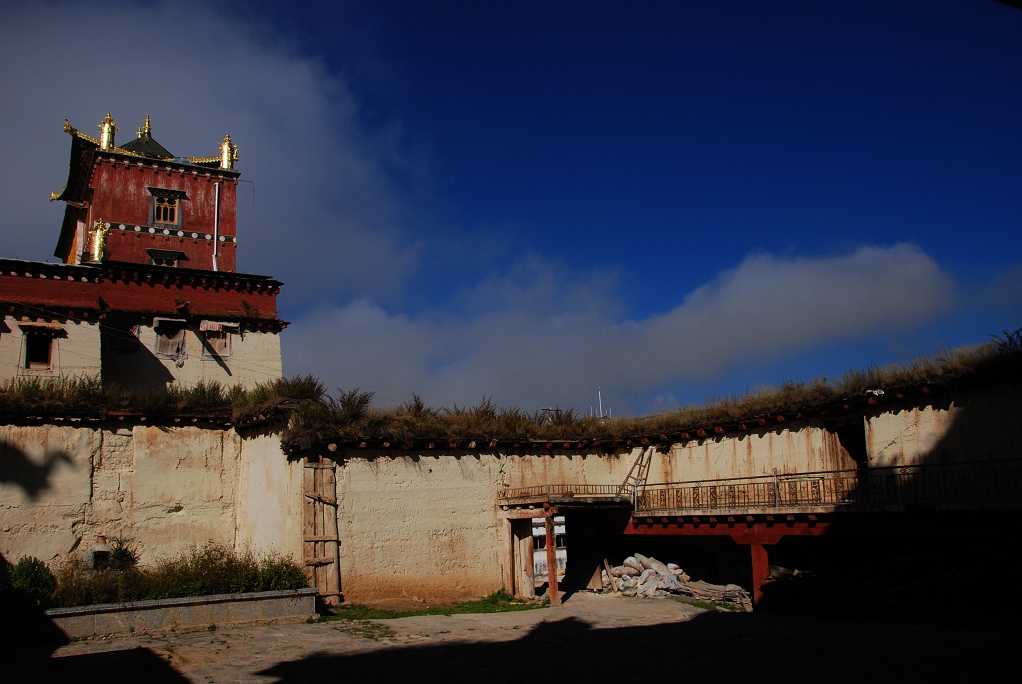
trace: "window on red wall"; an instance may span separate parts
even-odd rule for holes
[[[166,226],[182,226],[182,203],[188,199],[186,192],[178,190],[150,187],[148,189],[152,197],[150,216],[150,224]]]

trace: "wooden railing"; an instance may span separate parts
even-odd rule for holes
[[[797,473],[777,473],[765,476],[651,484],[635,487],[633,498],[635,511],[692,511],[726,509],[730,510],[798,507],[877,506],[900,504],[908,506],[932,506],[944,504],[967,506],[979,506],[995,503],[1022,503],[1022,460],[977,462],[937,465],[919,465],[850,470]]]
[[[570,496],[603,497],[611,498],[622,497],[632,498],[632,491],[619,485],[559,484],[561,485],[543,485],[509,489],[500,495],[500,499],[510,499],[536,497],[565,497]]]

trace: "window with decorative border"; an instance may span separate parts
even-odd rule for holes
[[[54,339],[68,336],[62,325],[55,323],[19,323],[24,339],[23,355],[21,366],[24,370],[37,371],[44,371],[53,369]]]
[[[150,224],[165,226],[182,226],[182,202],[188,199],[187,195],[184,191],[149,187],[148,189],[152,196],[152,201],[150,213]]]
[[[232,340],[233,336],[239,333],[240,327],[238,323],[201,320],[199,328],[204,340],[203,353],[203,358],[226,357],[231,355]]]

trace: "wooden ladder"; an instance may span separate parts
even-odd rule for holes
[[[339,560],[339,540],[337,520],[336,464],[329,458],[313,461],[306,458],[304,462],[303,477],[304,509],[303,552],[307,575],[311,584],[317,588],[321,597],[337,597],[341,595]]]
[[[619,488],[619,495],[624,496],[633,497],[636,488],[645,484],[650,466],[655,447],[649,446],[642,450],[633,464],[625,480]]]

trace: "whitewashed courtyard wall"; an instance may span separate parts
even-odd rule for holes
[[[340,555],[342,590],[346,599],[356,601],[382,597],[433,600],[485,595],[501,587],[505,521],[498,514],[496,498],[506,477],[506,461],[500,454],[417,454],[376,452],[345,459],[337,470],[338,528],[341,539]]]
[[[189,427],[48,425],[32,426],[0,425],[0,551],[10,560],[29,554],[49,561],[89,548],[97,534],[136,540],[144,562],[211,540],[256,552],[281,551],[301,559],[303,539],[303,461],[287,458],[275,433]],[[341,587],[346,600],[367,601],[388,598],[447,600],[483,595],[503,586],[511,542],[510,526],[497,507],[498,496],[508,488],[550,484],[622,484],[645,447],[622,449],[464,452],[345,449],[330,451],[324,446],[322,456],[335,460]],[[1016,388],[985,392],[951,403],[904,407],[848,420],[853,429],[860,425],[870,466],[1022,457],[1022,400]],[[747,433],[719,435],[655,448],[651,455],[648,483],[753,476],[856,467],[833,432],[816,419]]]
[[[98,535],[133,540],[144,564],[210,541],[244,550],[281,551],[300,558],[301,493],[300,466],[289,462],[281,452],[279,440],[263,436],[246,441],[232,429],[144,426],[122,427],[22,426],[0,425],[0,458],[4,459],[0,484],[0,552],[9,560],[31,555],[50,562],[89,548]]]

